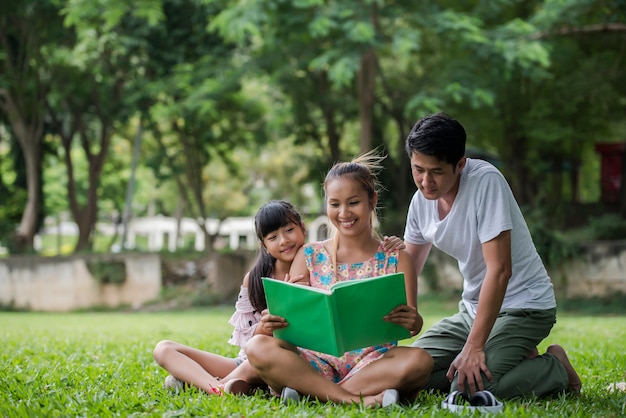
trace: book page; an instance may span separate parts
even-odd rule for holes
[[[286,319],[290,325],[286,328],[275,331],[274,336],[289,342],[297,346],[314,350],[330,353],[337,352],[337,347],[335,325],[329,294],[327,290],[270,279],[263,278],[268,308],[271,314],[280,316]]]
[[[406,293],[403,273],[397,273],[373,278],[341,282],[331,287],[336,307],[339,337],[344,343],[344,351],[385,343],[391,342],[410,337],[409,331],[402,326],[384,321],[383,316],[387,314],[398,305],[406,304]]]

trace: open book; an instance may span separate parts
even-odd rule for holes
[[[274,336],[287,341],[297,346],[341,357],[344,352],[369,346],[396,341],[410,337],[409,331],[402,326],[384,321],[383,316],[387,315],[396,306],[407,303],[403,273],[395,273],[371,278],[338,282],[331,286],[330,291],[322,289],[265,278],[263,280],[268,308],[271,314],[283,317],[289,323],[288,327],[274,332]]]

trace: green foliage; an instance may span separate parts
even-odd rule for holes
[[[4,342],[0,355],[0,416],[135,416],[158,417],[168,416],[325,417],[422,417],[459,416],[440,409],[440,404],[445,395],[421,393],[413,404],[381,410],[367,410],[358,405],[334,405],[310,401],[287,407],[282,405],[276,397],[264,393],[248,397],[224,396],[211,396],[192,388],[177,395],[164,390],[161,386],[167,373],[154,362],[151,352],[158,341],[168,339],[222,355],[235,357],[239,348],[226,344],[232,328],[228,323],[232,307],[183,312],[118,313],[0,313],[0,339]],[[506,401],[502,417],[601,417],[622,416],[626,394],[620,392],[612,394],[606,390],[608,384],[625,380],[626,360],[620,348],[626,344],[626,329],[622,325],[625,317],[561,315],[551,334],[538,348],[542,353],[549,344],[557,342],[565,347],[583,382],[583,393],[581,397],[559,396],[538,399],[534,398]],[[421,307],[427,328],[444,315],[450,314],[454,310],[432,301],[425,301]]]
[[[12,193],[6,188],[3,193],[2,202],[0,206],[0,245],[8,245],[11,239],[10,237],[15,230],[21,215],[21,208],[25,203],[27,196],[26,190],[19,189]]]
[[[212,289],[206,280],[197,281],[189,280],[185,284],[169,285],[165,285],[158,301],[147,304],[148,309],[153,307],[156,309],[161,306],[166,306],[177,309],[187,309],[196,307],[206,307],[215,306],[217,299]]]
[[[571,259],[580,251],[576,243],[571,241],[545,226],[541,221],[537,223],[529,223],[529,228],[536,248],[546,267],[551,268],[558,267],[566,261]]]
[[[402,144],[409,127],[423,114],[443,110],[460,119],[467,128],[470,144],[496,154],[520,204],[545,208],[545,226],[559,226],[559,211],[570,203],[598,201],[599,163],[593,144],[624,139],[624,91],[623,24],[626,19],[623,1],[557,0],[463,2],[359,1],[326,2],[318,0],[242,1],[166,0],[124,1],[17,0],[0,6],[0,34],[7,40],[0,49],[1,125],[12,125],[9,115],[23,114],[26,121],[46,120],[44,145],[52,151],[42,164],[47,215],[59,216],[70,210],[77,217],[96,205],[101,219],[121,210],[130,170],[130,149],[124,142],[134,137],[138,113],[147,125],[141,149],[132,215],[143,215],[152,208],[170,215],[179,210],[189,217],[251,215],[263,200],[275,197],[291,199],[309,211],[318,211],[318,196],[310,193],[332,162],[360,152],[361,114],[359,88],[364,52],[375,54],[374,101],[366,104],[372,112],[374,146],[383,145],[394,159],[389,164],[387,207],[401,212],[408,206],[410,181]],[[567,257],[553,231],[537,231],[542,255],[551,263]],[[28,196],[11,199],[0,193],[0,220],[25,209]],[[23,165],[16,154],[6,156],[15,163],[1,162],[5,184],[15,177]],[[69,152],[74,167],[64,160],[59,135],[78,130]],[[104,133],[112,134],[111,147],[102,159],[94,156],[109,144],[96,141]],[[18,113],[9,113],[8,103],[24,104]],[[38,141],[24,150],[38,151]],[[74,196],[66,190],[70,183],[76,188]]]
[[[99,282],[103,284],[122,284],[126,279],[126,267],[124,261],[106,260],[88,260],[86,263],[88,269],[93,277]]]
[[[626,239],[626,219],[623,218],[616,214],[608,214],[600,217],[591,218],[587,229],[588,231],[588,238],[592,240],[622,240]]]
[[[426,261],[422,270],[421,275],[424,279],[428,285],[428,289],[436,293],[440,292],[442,290],[440,284],[440,279],[437,273],[436,261],[429,257]]]

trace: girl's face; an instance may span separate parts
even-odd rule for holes
[[[326,209],[328,217],[337,230],[339,234],[346,235],[358,235],[364,233],[371,234],[371,221],[372,211],[377,202],[377,194],[375,194],[372,202],[368,199],[368,195],[363,186],[358,182],[347,177],[338,177],[332,179],[327,182],[325,190],[326,194]]]
[[[305,239],[305,231],[303,225],[299,225],[295,223],[291,222],[286,225],[269,233],[263,237],[263,244],[271,256],[280,261],[285,262],[292,262],[298,249],[304,245]]]

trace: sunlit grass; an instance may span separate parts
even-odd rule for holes
[[[256,395],[252,397],[210,396],[193,389],[177,395],[164,391],[161,386],[166,373],[152,360],[152,350],[156,342],[162,339],[170,339],[233,357],[238,349],[226,343],[231,331],[227,321],[233,310],[230,306],[187,312],[133,313],[74,313],[60,314],[0,312],[0,417],[130,416],[238,416],[254,417],[281,416],[333,416],[350,417],[385,416],[455,416],[439,408],[443,395],[423,394],[411,405],[383,410],[366,410],[357,405],[349,406],[327,405],[313,402],[285,408],[272,396]],[[543,399],[529,399],[506,402],[506,409],[500,416],[544,417],[549,416],[562,417],[579,416],[616,417],[625,415],[626,394],[622,392],[611,394],[606,389],[609,383],[626,380],[626,316],[577,316],[562,314],[550,337],[541,345],[541,351],[550,343],[558,342],[566,348],[583,381],[584,388],[582,397],[560,396]],[[427,327],[454,309],[453,305],[425,301],[421,307]]]

